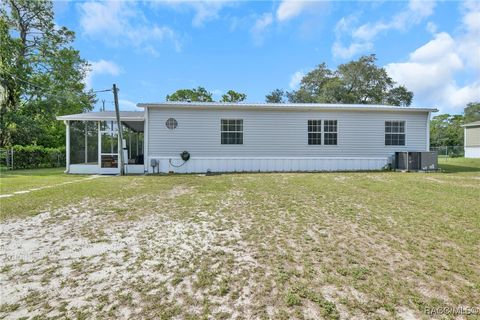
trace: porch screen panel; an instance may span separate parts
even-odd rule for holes
[[[85,158],[85,123],[81,121],[71,121],[70,124],[70,164],[84,164],[86,159]]]
[[[126,142],[128,161],[129,164],[143,164],[143,132],[139,132],[132,129],[125,124],[123,127],[123,138]]]
[[[70,121],[70,164],[98,164],[98,131],[97,122],[93,122],[89,121],[85,122],[81,121]]]
[[[86,126],[87,146],[87,156],[86,163],[91,164],[98,164],[98,123],[89,121],[90,122],[86,122]]]
[[[113,154],[118,152],[118,137],[117,132],[102,132],[102,141],[101,152],[104,153],[109,154]]]

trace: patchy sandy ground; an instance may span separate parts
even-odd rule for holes
[[[170,317],[180,313],[184,314],[200,315],[207,307],[210,314],[243,315],[249,318],[249,292],[248,277],[256,266],[256,260],[249,254],[236,225],[227,230],[217,227],[215,214],[198,212],[195,221],[176,219],[161,213],[143,216],[138,219],[115,219],[115,215],[103,211],[92,201],[84,201],[78,205],[40,214],[31,218],[9,221],[1,224],[0,247],[1,272],[0,279],[2,312],[6,319],[15,319],[25,316],[78,316],[122,318],[162,316]],[[243,278],[245,285],[239,288],[236,301],[228,301],[227,292],[233,289],[230,284],[222,285],[225,276]],[[204,287],[209,290],[218,286],[218,293],[209,293],[210,301],[206,302]],[[189,192],[176,187],[168,196],[172,197]],[[208,267],[196,264],[207,256],[211,258]],[[223,263],[229,263],[228,270],[224,270]]]
[[[478,206],[477,192],[460,184],[472,184],[473,179],[457,179],[453,176],[379,174],[332,174],[230,175],[210,177],[183,176],[174,177],[136,177],[114,187],[99,198],[101,188],[74,189],[88,192],[80,203],[76,198],[59,208],[30,217],[13,217],[0,223],[0,319],[33,318],[124,319],[379,319],[425,319],[424,306],[476,306],[480,300],[478,217],[472,213]],[[451,192],[458,195],[443,203],[438,200]],[[94,184],[104,180],[97,179],[88,183]],[[457,183],[456,189],[448,186]]]

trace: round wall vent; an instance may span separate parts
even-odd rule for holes
[[[178,124],[177,120],[173,118],[168,118],[170,119],[167,119],[166,123],[166,127],[171,130],[175,130],[173,129],[177,128]]]

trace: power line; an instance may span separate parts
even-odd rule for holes
[[[19,77],[4,70],[2,71],[7,74],[8,74],[17,80],[28,84],[36,88],[36,89],[40,89],[45,91],[45,94],[51,96],[56,97],[61,99],[65,99],[65,97],[64,96],[60,96],[47,91],[50,91],[50,89],[43,87],[23,79],[22,79]],[[113,90],[111,89],[103,89],[105,90],[100,90],[92,91],[93,93],[108,92]],[[70,92],[63,91],[67,94],[70,94]]]
[[[66,97],[64,96],[60,96],[60,95],[49,92],[51,90],[38,85],[22,79],[12,74],[8,73],[11,76],[17,80],[24,83],[28,84],[37,89],[40,89],[44,91],[43,94],[47,96],[54,97],[61,99],[66,99]],[[64,93],[71,94],[67,92],[66,92]]]

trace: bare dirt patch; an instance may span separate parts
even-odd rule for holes
[[[46,212],[30,218],[5,222],[1,226],[0,245],[0,279],[2,311],[11,308],[10,312],[0,312],[7,320],[25,316],[59,316],[73,317],[81,314],[95,318],[130,318],[138,316],[168,316],[180,313],[200,316],[206,307],[211,313],[234,314],[248,314],[249,284],[238,285],[238,279],[247,279],[256,265],[255,259],[250,255],[237,227],[223,229],[216,222],[216,213],[199,212],[194,219],[172,219],[167,212],[147,215],[135,220],[117,219],[116,213],[103,210],[100,204],[87,200],[74,206],[69,206],[53,212]],[[240,297],[235,303],[230,302],[229,293],[235,289]],[[185,194],[185,189],[174,189],[168,196]],[[208,294],[215,298],[208,301],[203,300]],[[236,282],[230,282],[229,278],[235,278]],[[216,287],[218,292],[210,293]],[[117,211],[121,204],[116,203]]]

